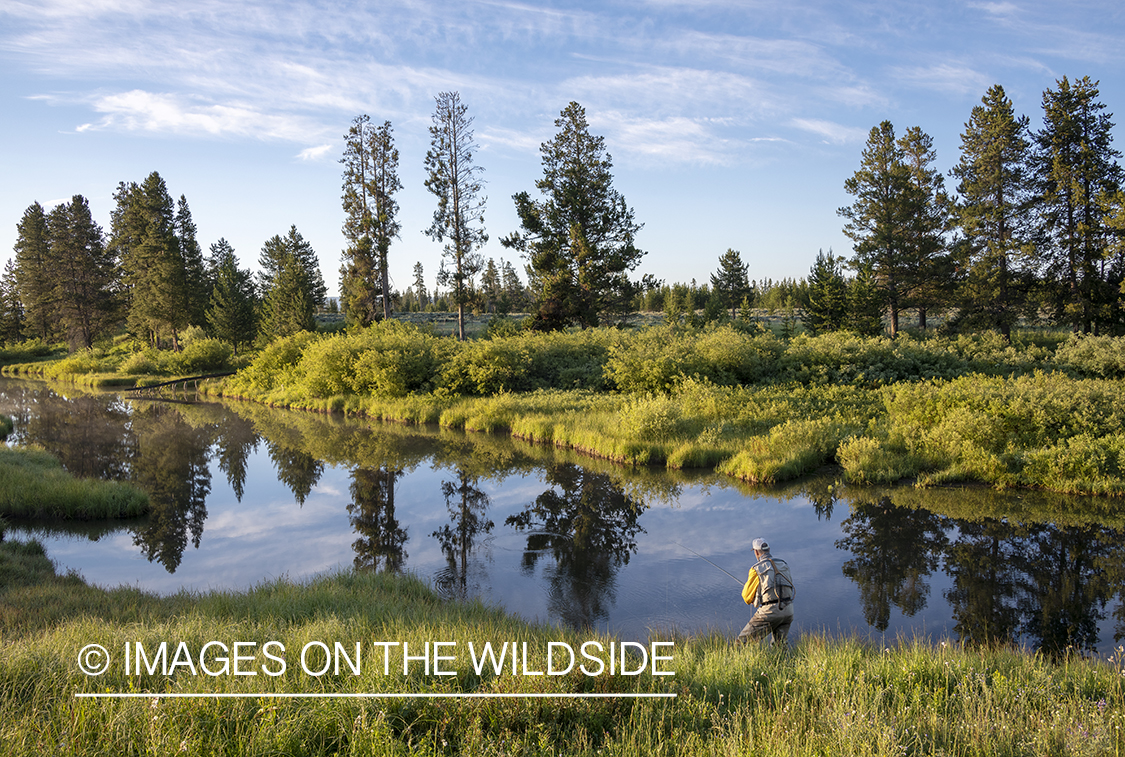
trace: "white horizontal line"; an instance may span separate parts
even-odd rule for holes
[[[134,692],[116,693],[106,693],[75,693],[75,698],[142,698],[146,699],[169,698],[376,698],[590,698],[677,698],[676,693],[294,693],[274,692],[252,693],[145,693]]]

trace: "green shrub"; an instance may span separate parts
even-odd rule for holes
[[[89,349],[78,351],[46,368],[44,374],[51,378],[62,378],[68,376],[95,373],[105,370],[102,360],[104,356],[100,350]]]
[[[862,484],[894,483],[902,479],[917,476],[926,465],[922,459],[906,450],[903,445],[883,442],[868,436],[855,436],[841,442],[836,452],[836,459],[845,472],[846,479],[851,483]]]
[[[1079,375],[1094,378],[1125,379],[1125,337],[1093,336],[1084,336],[1072,335],[1064,344],[1060,345],[1055,354],[1055,364],[1069,368]]]
[[[1057,491],[1085,494],[1120,495],[1125,494],[1125,434],[1119,434],[1097,437],[1086,434],[1079,434],[1050,447],[1031,451],[1025,457],[1022,479],[1026,481]]]
[[[295,367],[295,375],[310,398],[326,398],[351,392],[354,384],[354,365],[362,349],[356,336],[347,334],[340,334],[316,340],[307,344]]]
[[[141,352],[135,353],[123,361],[118,368],[119,373],[130,376],[145,375],[163,375],[168,373],[166,354],[152,347]]]
[[[926,383],[896,386],[886,390],[889,438],[899,440],[906,452],[936,471],[921,480],[934,483],[956,480],[980,480],[999,486],[1037,486],[1067,492],[1125,493],[1119,454],[1121,428],[1125,428],[1125,384],[1114,381],[1072,379],[1057,373],[1037,374],[1009,379],[980,376],[963,377],[947,383]]]
[[[649,395],[628,400],[620,411],[621,429],[627,437],[639,440],[666,443],[683,434],[687,427],[680,403],[674,398],[664,395]]]
[[[526,338],[518,336],[504,339],[482,340],[465,344],[443,367],[441,385],[452,394],[465,395],[490,395],[511,391],[523,392],[533,390],[535,382],[531,372],[531,354]]]
[[[610,329],[588,329],[583,331],[546,333],[522,332],[506,337],[465,343],[443,368],[441,383],[443,389],[453,394],[468,395],[486,395],[512,391],[524,392],[545,389],[582,389],[599,390],[605,387],[605,369],[611,346],[622,339],[621,332]]]
[[[384,321],[363,332],[361,348],[354,365],[354,371],[351,381],[351,391],[357,394],[399,397],[412,393],[429,391],[436,385],[438,376],[444,363],[459,350],[459,344],[451,340],[438,337],[413,325],[392,321]]]
[[[754,483],[773,483],[807,474],[834,458],[841,442],[861,431],[856,425],[833,418],[816,418],[812,419],[788,421],[771,429],[768,435],[751,438],[738,454],[718,466],[717,471]]]
[[[233,354],[233,348],[228,344],[220,340],[206,337],[193,339],[180,353],[175,354],[172,362],[173,372],[188,375],[201,374],[222,371],[228,367]]]
[[[532,320],[529,318],[515,319],[505,316],[495,316],[490,319],[484,334],[484,338],[491,339],[506,338],[518,335],[527,329],[528,325]]]
[[[66,354],[65,346],[60,344],[52,345],[45,344],[38,337],[16,344],[10,344],[0,349],[0,365],[7,365],[15,363],[29,362],[48,357],[54,354]]]
[[[313,332],[304,331],[275,340],[265,347],[247,368],[228,380],[228,391],[250,397],[264,397],[276,389],[294,383],[296,368],[306,347],[321,338]]]
[[[641,394],[665,393],[670,391],[687,377],[700,375],[703,371],[703,360],[694,348],[694,331],[685,332],[670,325],[651,327],[635,334],[622,344],[611,346],[605,372],[612,385],[623,392]]]

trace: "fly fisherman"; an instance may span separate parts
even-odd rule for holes
[[[742,597],[746,604],[756,606],[756,612],[739,634],[737,642],[743,644],[763,638],[772,633],[774,643],[786,646],[788,632],[794,616],[793,602],[795,591],[790,571],[786,562],[771,555],[769,546],[764,539],[756,538],[752,544],[756,562],[749,570],[748,578],[742,590]]]

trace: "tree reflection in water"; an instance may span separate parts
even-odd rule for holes
[[[238,502],[242,501],[244,491],[248,460],[251,454],[258,449],[258,437],[252,423],[242,418],[228,408],[223,407],[220,419],[216,423],[217,437],[215,442],[219,468],[224,472]]]
[[[941,517],[925,511],[897,507],[885,496],[876,502],[863,502],[853,505],[852,514],[840,524],[846,536],[836,542],[836,548],[849,550],[855,557],[842,565],[843,574],[858,584],[864,616],[867,623],[880,631],[885,631],[889,624],[891,604],[897,607],[909,618],[926,606],[929,590],[925,579],[938,567],[941,551],[947,542]]]
[[[1087,651],[1096,649],[1098,641],[1098,622],[1105,618],[1104,607],[1112,592],[1104,566],[1111,553],[1120,551],[1120,537],[1102,527],[1089,525],[1065,527],[1043,524],[1030,529],[1023,549],[1016,552],[1016,563],[1025,577],[1025,590],[1018,604],[1024,616],[1023,631],[1036,640],[1038,648],[1053,654],[1072,649]]]
[[[174,407],[162,404],[152,404],[135,410],[132,416],[132,428],[136,438],[136,453],[133,459],[133,480],[150,495],[151,509],[147,524],[134,532],[134,541],[149,561],[157,561],[173,574],[179,565],[190,534],[193,546],[198,548],[207,514],[206,498],[210,490],[209,452],[210,430],[207,426],[197,428],[189,425]]]
[[[841,524],[846,536],[835,544],[856,556],[843,564],[843,573],[858,584],[866,622],[881,632],[887,629],[892,604],[909,617],[925,607],[929,589],[924,579],[936,570],[941,559],[953,585],[943,593],[951,608],[955,633],[961,641],[986,644],[1023,641],[1052,656],[1071,650],[1086,652],[1098,649],[1098,626],[1115,591],[1122,596],[1121,579],[1125,574],[1125,550],[1119,530],[1099,525],[1062,526],[1049,523],[1013,523],[992,517],[975,520],[948,518],[920,509],[897,507],[886,496],[875,503],[861,502],[852,506],[852,515]],[[1125,614],[1119,609],[1115,640],[1123,637]],[[951,543],[945,533],[956,531]]]
[[[276,443],[267,439],[266,445],[269,456],[273,462],[279,479],[292,491],[298,505],[302,507],[306,499],[319,480],[324,470],[324,464],[306,451],[285,443]]]
[[[977,643],[1007,642],[1016,639],[1020,626],[1020,612],[1017,605],[1020,589],[1020,574],[1016,564],[1016,555],[1023,547],[1021,529],[995,519],[986,519],[980,522],[958,521],[958,536],[948,548],[945,557],[947,572],[953,580],[953,586],[943,594],[951,606],[955,632],[961,640]]]
[[[38,445],[58,458],[64,469],[79,477],[112,480],[128,479],[136,441],[129,424],[128,408],[117,395],[80,395],[65,399],[45,388],[17,386],[8,391],[20,395],[17,400],[24,411],[17,414],[15,441],[22,445]]]
[[[447,567],[436,575],[435,582],[442,594],[463,598],[469,597],[468,574],[468,563],[478,536],[492,532],[495,523],[484,518],[490,503],[489,497],[479,486],[479,479],[462,469],[457,469],[457,481],[443,481],[441,487],[451,522],[431,534],[439,543],[447,561]]]
[[[407,530],[400,525],[395,512],[395,484],[404,472],[400,470],[358,468],[353,471],[350,489],[352,500],[347,507],[350,522],[358,537],[352,545],[356,555],[353,562],[357,568],[380,571],[401,572],[407,557],[404,547],[408,539]]]
[[[529,533],[521,567],[525,573],[533,573],[540,556],[550,550],[556,565],[548,571],[548,612],[571,628],[584,629],[606,620],[615,598],[616,574],[636,550],[636,535],[644,531],[637,522],[646,505],[629,496],[606,475],[585,470],[573,464],[557,464],[547,468],[546,480],[554,487],[541,494],[521,512],[506,518],[506,524]]]

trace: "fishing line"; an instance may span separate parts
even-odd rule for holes
[[[672,542],[687,550],[707,562],[735,580],[739,585],[743,585],[744,581],[738,578],[723,568],[697,552],[683,544],[678,542]]]

